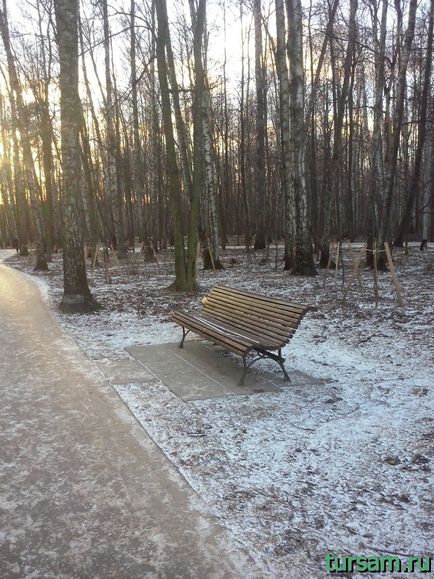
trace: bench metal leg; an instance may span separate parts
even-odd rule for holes
[[[258,360],[266,358],[272,359],[278,363],[282,370],[284,375],[284,380],[290,382],[291,380],[287,372],[284,364],[285,360],[281,354],[281,349],[278,350],[278,355],[268,351],[257,348],[256,351],[259,355],[248,363],[247,362],[246,357],[243,357],[243,373],[240,380],[239,384],[240,386],[244,385],[244,379],[248,368]]]
[[[186,331],[184,327],[182,327],[183,335],[182,339],[179,345],[179,348],[183,348],[183,345],[186,335],[191,331],[189,330]]]
[[[284,363],[285,359],[281,357],[283,356],[281,354],[281,349],[278,350],[279,359],[276,360],[279,364],[283,372],[285,381],[291,381],[289,376],[287,373]]]
[[[248,365],[247,367],[246,357],[243,357],[243,371],[238,385],[241,386],[245,385],[244,384],[245,374],[246,376]]]

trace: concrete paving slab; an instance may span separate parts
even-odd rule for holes
[[[182,349],[178,348],[178,343],[147,346],[132,346],[126,349],[128,353],[134,357],[159,379],[175,394],[184,401],[239,395],[251,395],[266,392],[279,392],[283,387],[305,385],[321,384],[325,382],[298,371],[288,371],[291,382],[284,381],[282,373],[274,373],[264,372],[251,368],[246,376],[244,386],[238,385],[241,375],[242,367],[236,363],[232,356],[228,355],[222,348],[204,340],[187,340]]]
[[[121,359],[117,360],[110,360],[98,361],[96,364],[103,375],[109,380],[111,384],[121,384],[138,383],[151,382],[155,381],[155,378],[143,365],[132,359]]]

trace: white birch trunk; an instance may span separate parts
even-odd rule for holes
[[[113,88],[111,74],[111,60],[110,37],[107,0],[102,0],[104,35],[105,67],[106,93],[106,148],[106,180],[109,197],[112,207],[117,248],[117,254],[118,258],[122,258],[126,256],[125,247],[125,242],[122,201],[118,192],[116,142],[116,135],[114,115]]]
[[[291,184],[292,165],[290,143],[290,91],[286,49],[285,13],[283,0],[275,0],[276,14],[276,67],[279,80],[280,122],[281,139],[282,183],[285,211],[285,269],[291,269],[293,264],[294,223],[295,219],[295,208],[294,191]]]
[[[217,180],[215,168],[213,160],[212,151],[211,130],[209,120],[209,95],[207,89],[205,89],[203,104],[203,139],[204,159],[205,171],[206,197],[208,202],[209,224],[209,245],[210,243],[209,251],[211,252],[214,268],[222,269],[218,255],[219,241],[218,213],[217,208]]]
[[[304,83],[303,50],[302,13],[301,0],[287,0],[288,24],[288,41],[287,45],[290,68],[290,108],[291,130],[290,146],[291,152],[291,174],[290,185],[295,202],[295,227],[293,273],[300,275],[316,275],[314,264],[310,230],[308,221],[307,200],[305,181],[305,136],[304,113]]]
[[[82,220],[80,202],[80,190],[82,186],[79,137],[81,114],[78,86],[78,15],[79,9],[78,0],[55,0],[55,6],[58,44],[59,48],[60,82],[61,134],[63,201],[62,205],[63,223],[63,242],[64,290],[61,309],[66,312],[80,312],[98,309],[98,305],[91,296],[87,282],[82,234]]]
[[[424,186],[422,206],[423,215],[422,218],[422,240],[420,249],[426,249],[429,240],[429,236],[434,195],[434,172],[433,149],[434,133],[432,121],[425,141],[424,158]]]

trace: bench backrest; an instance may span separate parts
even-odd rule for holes
[[[284,300],[265,296],[225,287],[214,287],[203,302],[204,313],[208,314],[231,327],[241,328],[247,331],[267,337],[284,344],[291,338],[305,313],[309,310],[309,306],[294,303]]]

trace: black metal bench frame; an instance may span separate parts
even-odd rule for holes
[[[256,362],[261,359],[268,358],[273,360],[277,362],[280,366],[284,375],[284,381],[291,381],[284,364],[286,359],[282,357],[281,348],[278,349],[278,355],[275,354],[264,349],[254,348],[253,350],[249,351],[246,355],[242,356],[243,364],[243,371],[239,383],[240,387],[244,385],[244,381],[248,368],[252,366]],[[184,326],[182,326],[183,336],[179,344],[179,348],[183,348],[185,338],[192,330],[188,329],[186,330]],[[255,351],[258,355],[254,359],[247,363],[247,357]]]

